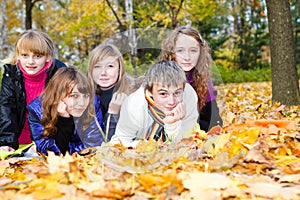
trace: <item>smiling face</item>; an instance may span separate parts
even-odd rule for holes
[[[156,106],[162,111],[165,113],[172,110],[176,107],[178,103],[182,102],[183,98],[184,84],[179,85],[177,86],[173,86],[173,85],[169,87],[159,83],[159,84],[154,83],[152,88],[152,92],[148,91],[147,92],[151,93],[148,95],[152,96]]]
[[[43,55],[32,53],[34,52],[29,52],[21,51],[19,55],[18,54],[18,59],[20,62],[22,67],[28,74],[33,75],[39,72],[45,66],[46,62],[49,62],[50,58],[50,56]]]
[[[194,38],[190,36],[183,34],[179,34],[176,42],[175,49],[175,60],[182,68],[185,72],[188,72],[193,69],[196,65],[197,64],[200,53],[200,46],[197,40]]]
[[[107,90],[113,87],[117,83],[119,75],[119,69],[120,69],[118,57],[114,57],[110,56],[104,59],[99,61],[96,63],[92,72],[92,76],[94,81],[97,85],[99,85],[101,90]]]
[[[67,112],[74,117],[81,117],[88,106],[89,104],[90,98],[89,94],[84,94],[79,92],[76,84],[73,88],[73,89],[69,95],[65,98],[62,100],[67,106]]]

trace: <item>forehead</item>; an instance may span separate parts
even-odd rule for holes
[[[180,85],[180,83],[176,85],[170,85],[170,86],[162,84],[163,83],[153,83],[153,89],[152,87],[153,92],[156,91],[162,91],[160,90],[172,92],[178,90],[183,89],[184,85],[182,82]]]
[[[180,47],[188,47],[186,48],[192,47],[199,48],[199,44],[197,40],[191,36],[190,36],[180,33],[177,38],[176,42],[175,47],[179,48]]]
[[[96,65],[100,65],[101,67],[101,65],[114,64],[118,64],[118,57],[114,56],[109,56],[105,58],[96,62]]]

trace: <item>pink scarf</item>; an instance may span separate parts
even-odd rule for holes
[[[27,105],[34,99],[39,96],[44,89],[47,76],[47,71],[50,66],[51,66],[52,62],[52,60],[48,61],[50,62],[46,62],[44,68],[41,69],[38,73],[34,74],[28,74],[23,68],[23,67],[19,61],[18,64],[20,68],[20,69],[23,73],[25,90],[26,96],[26,105]],[[20,145],[21,144],[28,144],[32,142],[31,138],[29,137],[31,136],[30,127],[28,121],[28,113],[26,110],[26,118],[25,123],[19,138],[18,140]]]

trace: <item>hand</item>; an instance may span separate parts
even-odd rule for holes
[[[165,113],[166,115],[163,121],[164,121],[165,124],[171,124],[176,122],[184,118],[186,114],[186,105],[182,102],[180,102],[173,110],[169,111],[168,111]]]
[[[2,146],[1,145],[0,150],[8,152],[13,152],[16,150],[11,147],[7,146]]]
[[[109,103],[108,113],[113,114],[119,114],[120,112],[121,106],[127,97],[128,96],[124,93],[114,93],[111,100],[110,105]]]
[[[67,105],[62,101],[60,101],[57,108],[57,113],[58,111],[59,116],[67,118],[71,117],[70,116],[69,112],[67,110]]]

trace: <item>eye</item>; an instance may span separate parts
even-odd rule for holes
[[[99,65],[95,65],[94,68],[101,68],[101,66]]]
[[[28,54],[24,53],[20,55],[23,57],[28,57]]]
[[[177,91],[173,94],[177,97],[180,96],[182,93],[182,91]]]
[[[70,97],[74,98],[78,98],[78,94],[70,94]]]
[[[184,51],[182,49],[178,49],[177,48],[176,53],[182,53]]]
[[[190,52],[193,53],[197,53],[198,51],[198,49],[191,49]]]
[[[33,56],[36,58],[40,58],[44,56],[43,55],[37,54]]]
[[[85,95],[84,93],[84,98],[89,98],[90,96],[87,92]]]
[[[111,64],[107,66],[110,68],[114,68],[114,65]]]
[[[161,92],[158,94],[162,97],[167,97],[168,95],[168,93],[166,92]]]

